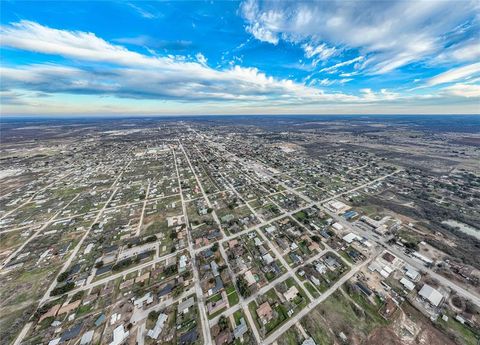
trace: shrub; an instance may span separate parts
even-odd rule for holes
[[[57,278],[57,282],[64,282],[68,277],[69,273],[67,272],[63,272],[59,274]]]
[[[63,285],[58,286],[53,289],[50,294],[52,296],[60,295],[65,293],[74,289],[75,285],[73,282],[68,282]]]

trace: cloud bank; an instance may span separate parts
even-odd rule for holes
[[[360,68],[371,74],[385,74],[408,64],[436,56],[438,60],[474,61],[480,59],[480,49],[478,45],[478,13],[479,5],[478,1],[462,0],[380,1],[373,0],[357,1],[344,1],[340,0],[303,2],[299,1],[271,1],[259,2],[255,0],[248,0],[242,4],[241,11],[247,23],[246,30],[260,41],[276,44],[281,40],[298,44],[305,48],[305,56],[310,59],[315,51],[328,51],[327,55],[335,51],[353,50],[366,57]],[[461,37],[473,33],[477,38],[467,44],[452,44]]]
[[[21,21],[0,29],[2,46],[40,53],[57,55],[79,61],[94,62],[99,65],[81,67],[63,66],[55,64],[40,64],[0,68],[3,88],[10,89],[22,88],[50,93],[106,94],[131,98],[192,100],[190,101],[214,100],[275,101],[283,103],[328,102],[368,102],[384,99],[384,93],[352,95],[341,93],[330,93],[285,79],[277,79],[262,73],[258,69],[238,66],[223,70],[217,70],[208,66],[205,58],[201,53],[194,56],[170,56],[162,57],[145,55],[108,42],[98,37],[94,33],[54,29],[29,21]],[[311,51],[312,56],[322,55],[318,49]]]
[[[176,38],[170,41],[158,39],[150,34],[126,36],[107,40],[93,32],[69,30],[47,26],[35,21],[22,20],[0,25],[0,45],[2,49],[43,56],[32,64],[5,60],[0,67],[0,88],[1,112],[32,112],[39,108],[48,111],[55,109],[96,112],[109,111],[170,112],[179,109],[190,113],[201,112],[249,113],[396,112],[429,112],[424,109],[456,110],[457,105],[471,112],[480,111],[477,100],[480,96],[480,43],[474,33],[478,33],[478,3],[471,1],[368,1],[260,2],[249,0],[240,5],[238,13],[245,21],[240,30],[248,41],[237,46],[239,52],[251,41],[258,45],[281,50],[286,46],[295,48],[302,58],[299,65],[308,63],[308,76],[277,74],[275,68],[265,70],[242,65],[244,60],[238,56],[225,66],[212,61],[209,55],[197,48],[196,42]],[[397,72],[409,68],[415,73],[416,64],[422,64],[422,72],[433,70],[415,79],[415,88],[398,86],[385,88],[381,83]],[[164,15],[154,8],[126,5],[147,22],[158,20]]]

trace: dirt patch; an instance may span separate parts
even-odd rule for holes
[[[423,325],[425,326],[417,337],[416,344],[435,345],[456,345],[455,342],[448,338],[449,337],[436,329],[431,325]]]
[[[369,345],[402,345],[404,344],[390,328],[385,327],[381,327],[376,329],[362,344]]]
[[[429,319],[428,319],[412,306],[407,303],[403,303],[399,316],[395,321],[393,325],[393,330],[397,339],[401,339],[401,344],[408,345],[456,345],[449,337],[434,326]]]

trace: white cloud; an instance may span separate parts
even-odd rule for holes
[[[251,33],[254,37],[261,41],[267,42],[275,45],[278,44],[279,40],[278,36],[274,33],[273,32],[262,27],[257,23],[254,23],[256,24],[247,27],[247,31]]]
[[[31,101],[40,92],[53,96],[67,94],[73,97],[89,97],[89,95],[102,95],[98,98],[113,97],[117,100],[127,99],[142,100],[146,102],[173,101],[184,104],[190,102],[208,104],[217,102],[217,106],[226,100],[231,104],[253,107],[302,107],[332,104],[339,105],[369,104],[391,102],[415,102],[415,96],[402,95],[384,90],[377,92],[370,90],[357,94],[348,94],[340,92],[329,92],[290,80],[274,78],[254,68],[243,67],[236,65],[226,69],[218,70],[208,66],[206,58],[201,54],[192,57],[184,56],[167,56],[145,55],[111,43],[99,38],[93,33],[53,29],[31,21],[22,21],[17,23],[0,27],[0,46],[59,56],[76,61],[72,66],[52,64],[18,65],[13,67],[4,65],[0,67],[0,76],[4,93],[0,97],[14,102],[17,94],[28,94]],[[41,102],[29,101],[33,110],[34,104],[44,105],[49,102],[44,100]],[[335,81],[340,84],[348,82],[349,77]],[[60,102],[57,97],[56,103],[50,103],[52,107]],[[83,107],[89,107],[88,103],[83,103]],[[323,81],[324,86],[331,82]],[[76,109],[82,109],[79,104]]]
[[[250,19],[251,25],[246,26],[246,30],[250,33],[257,39],[261,41],[270,43],[276,45],[279,40],[278,35],[272,30],[266,28],[265,26],[258,22],[255,22],[254,20],[258,14],[258,8],[257,4],[253,1],[248,1],[242,4],[242,10],[243,14],[246,18]],[[277,12],[272,11],[262,14],[261,22],[268,23],[273,29],[276,25],[276,22],[281,20],[281,15]]]
[[[62,92],[84,94],[107,94],[135,98],[156,98],[190,100],[237,100],[254,101],[279,99],[285,102],[342,102],[346,101],[361,102],[360,97],[338,93],[328,93],[285,79],[276,79],[266,75],[255,68],[235,66],[224,70],[216,70],[206,65],[207,59],[201,54],[197,54],[192,60],[182,56],[173,56],[161,57],[144,55],[110,43],[91,33],[53,29],[30,21],[23,21],[11,25],[0,27],[1,45],[29,51],[58,55],[77,60],[75,68],[49,64],[18,67],[2,67],[0,71],[3,87],[20,88],[50,92]],[[89,61],[88,67],[82,67],[78,61]],[[91,62],[100,64],[92,67]]]
[[[0,45],[25,50],[48,54],[52,54],[84,60],[103,62],[111,62],[122,65],[153,65],[167,62],[167,59],[159,60],[146,57],[138,53],[130,51],[121,46],[111,44],[91,33],[86,32],[59,30],[46,27],[34,22],[22,20],[9,26],[1,26],[0,31]]]
[[[256,32],[267,33],[269,35],[253,35],[258,39],[276,44],[280,38],[300,45],[315,46],[319,44],[356,50],[369,59],[361,66],[368,69],[367,73],[384,74],[413,62],[437,55],[449,44],[449,37],[469,30],[478,38],[476,29],[462,24],[474,15],[478,5],[474,0],[457,1],[453,0],[393,1],[340,1],[323,1],[301,2],[280,1],[276,2],[248,0],[241,5],[241,12],[247,23],[247,29],[250,33],[254,27]],[[450,55],[452,59],[461,59],[470,54],[471,50],[467,49]]]
[[[447,83],[453,82],[473,76],[480,73],[480,63],[476,63],[468,65],[451,69],[427,80],[426,85],[431,86]]]
[[[338,68],[350,65],[363,60],[365,58],[361,56],[349,60],[345,61],[336,64],[332,66],[321,69],[319,72],[327,72],[332,73],[336,72]],[[354,75],[353,71],[352,73],[344,73],[340,76],[350,76]]]
[[[305,57],[310,59],[316,57],[315,64],[319,61],[323,61],[329,59],[329,58],[337,53],[336,49],[333,47],[329,47],[325,44],[323,43],[316,46],[307,43],[302,46],[302,49],[303,47],[305,53]]]
[[[152,12],[154,11],[149,11],[135,4],[131,3],[127,3],[128,6],[134,10],[141,16],[144,18],[149,19],[155,19],[161,16],[162,15]]]
[[[341,85],[349,82],[353,80],[352,78],[332,79],[325,78],[318,80],[312,79],[311,84],[310,82],[311,85],[318,84],[322,86],[329,86],[337,84],[339,84]]]
[[[323,79],[322,79],[318,81],[319,84],[323,86],[328,86],[333,84],[336,82],[333,80],[331,80],[327,78]]]
[[[207,58],[201,53],[197,53],[196,56],[197,61],[203,66],[207,66]]]
[[[353,71],[355,72],[344,73],[340,73],[339,76],[342,77],[351,77],[359,74],[357,73],[359,72]]]
[[[480,60],[480,40],[477,38],[451,46],[446,50],[437,56],[436,61],[442,62],[455,61],[476,61]]]
[[[456,84],[443,88],[443,92],[447,94],[461,97],[470,98],[479,98],[480,100],[480,85],[462,84]],[[478,110],[480,110],[480,104],[476,104],[478,105]]]

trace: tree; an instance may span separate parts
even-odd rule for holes
[[[157,239],[158,238],[154,235],[152,235],[150,236],[145,239],[145,243],[151,243],[156,241]]]
[[[67,282],[66,284],[58,286],[53,289],[50,294],[52,296],[63,294],[73,289],[74,289],[75,285],[73,282]]]
[[[405,243],[405,247],[413,250],[418,250],[418,244],[414,241],[409,241]]]
[[[62,272],[62,274],[61,272],[57,278],[57,282],[64,282],[68,277],[69,273],[67,272]]]
[[[219,318],[218,324],[221,330],[223,330],[227,328],[228,326],[227,322],[227,318],[223,315]]]
[[[73,295],[70,302],[72,302],[82,299],[83,295],[84,295],[84,291],[79,291]]]
[[[246,297],[250,296],[250,291],[248,287],[248,283],[247,282],[243,276],[240,276],[237,280],[237,286],[240,293],[243,297]]]
[[[172,295],[173,297],[177,297],[180,296],[183,291],[184,290],[182,285],[177,285],[173,290]]]
[[[148,319],[151,321],[155,321],[158,318],[159,312],[155,311],[151,311],[148,315]]]

